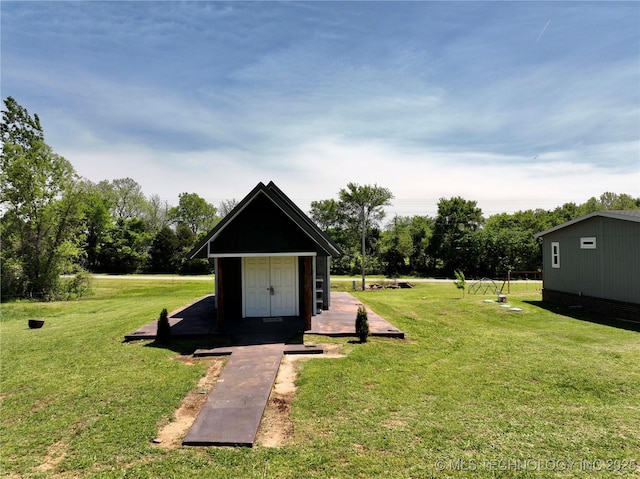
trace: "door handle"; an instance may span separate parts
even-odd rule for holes
[[[271,286],[267,289],[269,290],[271,295],[274,295],[275,293],[273,286]]]

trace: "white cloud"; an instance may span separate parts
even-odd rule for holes
[[[640,197],[640,173],[637,169],[625,170],[600,167],[590,163],[571,161],[570,155],[560,152],[539,159],[469,151],[448,152],[426,151],[402,151],[382,143],[346,143],[332,138],[302,145],[292,156],[291,161],[298,165],[306,165],[304,176],[297,179],[298,188],[293,181],[290,188],[301,198],[321,199],[336,198],[338,190],[350,182],[388,187],[396,197],[392,211],[403,215],[424,214],[435,215],[438,199],[443,197],[462,196],[466,199],[477,201],[487,215],[533,208],[549,209],[567,202],[583,202],[606,191],[631,194]]]
[[[478,202],[486,214],[539,207],[548,209],[570,201],[580,203],[607,190],[640,196],[640,144],[637,137],[640,112],[637,11],[622,4],[588,5],[502,3],[486,11],[471,3],[408,3],[399,8],[389,3],[283,3],[266,10],[252,3],[219,4],[167,2],[167,11],[150,8],[145,2],[100,3],[97,15],[92,5],[71,3],[45,9],[45,16],[27,3],[9,2],[3,20],[3,88],[31,111],[40,113],[48,143],[75,165],[79,173],[95,181],[130,176],[140,183],[147,195],[157,194],[175,204],[179,192],[195,192],[213,202],[244,196],[259,181],[273,180],[306,211],[311,200],[331,198],[350,181],[389,187],[396,197],[392,211],[402,214],[435,214],[438,198],[459,195]],[[551,17],[543,37],[539,33]]]

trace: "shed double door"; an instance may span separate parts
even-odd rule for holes
[[[298,299],[298,279],[297,258],[292,256],[279,256],[275,257],[243,257],[243,317],[252,317],[295,316],[299,314]]]

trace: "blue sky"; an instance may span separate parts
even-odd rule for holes
[[[79,174],[93,181],[130,176],[141,184],[146,195],[156,194],[175,205],[180,192],[195,192],[217,206],[223,199],[240,199],[260,181],[273,181],[305,211],[312,200],[332,198],[349,182],[384,185],[396,195],[389,215],[436,214],[438,198],[457,196],[476,201],[486,215],[535,208],[550,209],[567,202],[581,203],[606,191],[640,196],[640,2],[183,2],[161,1],[13,2],[1,1],[2,97],[11,96],[42,120],[46,142],[73,164]]]

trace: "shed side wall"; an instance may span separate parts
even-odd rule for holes
[[[634,303],[640,303],[640,223],[600,217],[594,217],[546,235],[543,244],[544,288],[560,292]],[[558,242],[560,246],[560,268],[551,268],[551,242]],[[581,249],[580,240],[585,237],[596,237],[596,249]]]

